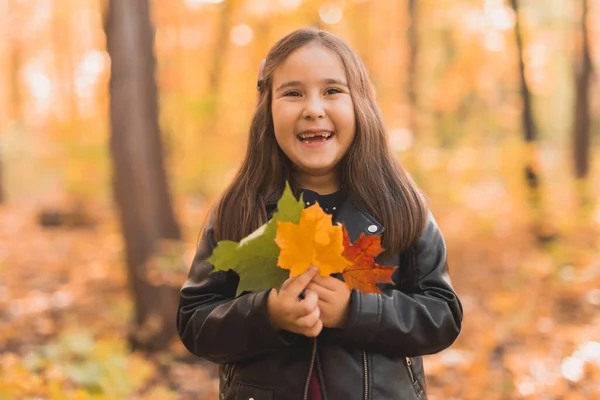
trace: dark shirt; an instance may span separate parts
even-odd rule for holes
[[[341,191],[325,195],[321,195],[316,192],[306,189],[301,189],[302,196],[306,207],[312,206],[316,201],[323,210],[326,213],[334,216],[337,208],[341,204],[342,196]]]

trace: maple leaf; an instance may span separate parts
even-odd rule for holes
[[[240,277],[236,295],[240,294],[245,291],[257,291],[269,288],[279,289],[281,285],[289,276],[289,271],[279,268],[277,264],[280,250],[274,239],[277,231],[277,222],[293,222],[297,223],[300,219],[300,215],[304,207],[302,197],[297,201],[293,195],[290,187],[287,183],[284,192],[278,203],[278,210],[269,222],[263,225],[239,242],[225,240],[219,241],[208,261],[215,267],[213,272],[220,271],[234,270]]]
[[[343,272],[344,279],[350,289],[355,288],[364,293],[383,293],[376,284],[381,283],[393,283],[391,277],[395,269],[394,267],[382,266],[377,264],[374,259],[378,255],[384,250],[381,246],[381,240],[380,236],[367,236],[362,233],[353,245],[350,241],[347,230],[343,226],[343,237],[344,249],[343,256],[352,264],[345,268]]]
[[[281,250],[279,255],[278,264],[281,268],[290,270],[290,276],[294,277],[301,274],[314,264],[318,267],[320,275],[325,276],[342,272],[349,263],[341,254],[344,250],[342,226],[332,226],[332,217],[324,212],[318,204],[314,205],[302,210],[298,224],[287,222],[279,222],[275,240]]]

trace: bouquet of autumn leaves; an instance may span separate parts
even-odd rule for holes
[[[344,280],[350,289],[355,288],[364,293],[381,293],[376,283],[392,283],[391,277],[395,268],[377,265],[374,258],[383,251],[380,242],[380,236],[367,236],[363,234],[352,244],[343,224],[332,225],[332,217],[324,212],[317,203],[304,209],[302,195],[298,201],[287,184],[284,192],[278,203],[278,209],[267,223],[239,242],[225,240],[218,242],[213,254],[208,260],[215,268],[213,272],[220,271],[234,270],[240,277],[237,294],[247,291],[258,291],[270,288],[279,289],[286,279],[300,275],[313,265],[318,267],[320,275],[325,276],[338,273],[343,274]]]

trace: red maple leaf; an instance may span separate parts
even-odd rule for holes
[[[377,283],[393,283],[391,277],[395,269],[394,267],[384,266],[378,265],[373,259],[385,250],[381,246],[381,240],[380,236],[368,236],[361,234],[354,244],[351,243],[347,231],[344,226],[343,231],[344,236],[343,239],[344,249],[343,256],[352,263],[351,265],[345,268],[343,273],[344,279],[350,289],[355,288],[364,293],[383,293],[377,286]]]

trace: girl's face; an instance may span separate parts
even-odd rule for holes
[[[330,174],[349,148],[355,136],[355,117],[353,103],[350,94],[344,66],[339,56],[335,53],[317,44],[309,44],[296,50],[274,71],[272,90],[272,112],[275,135],[278,144],[295,166],[298,173],[314,176]]]

